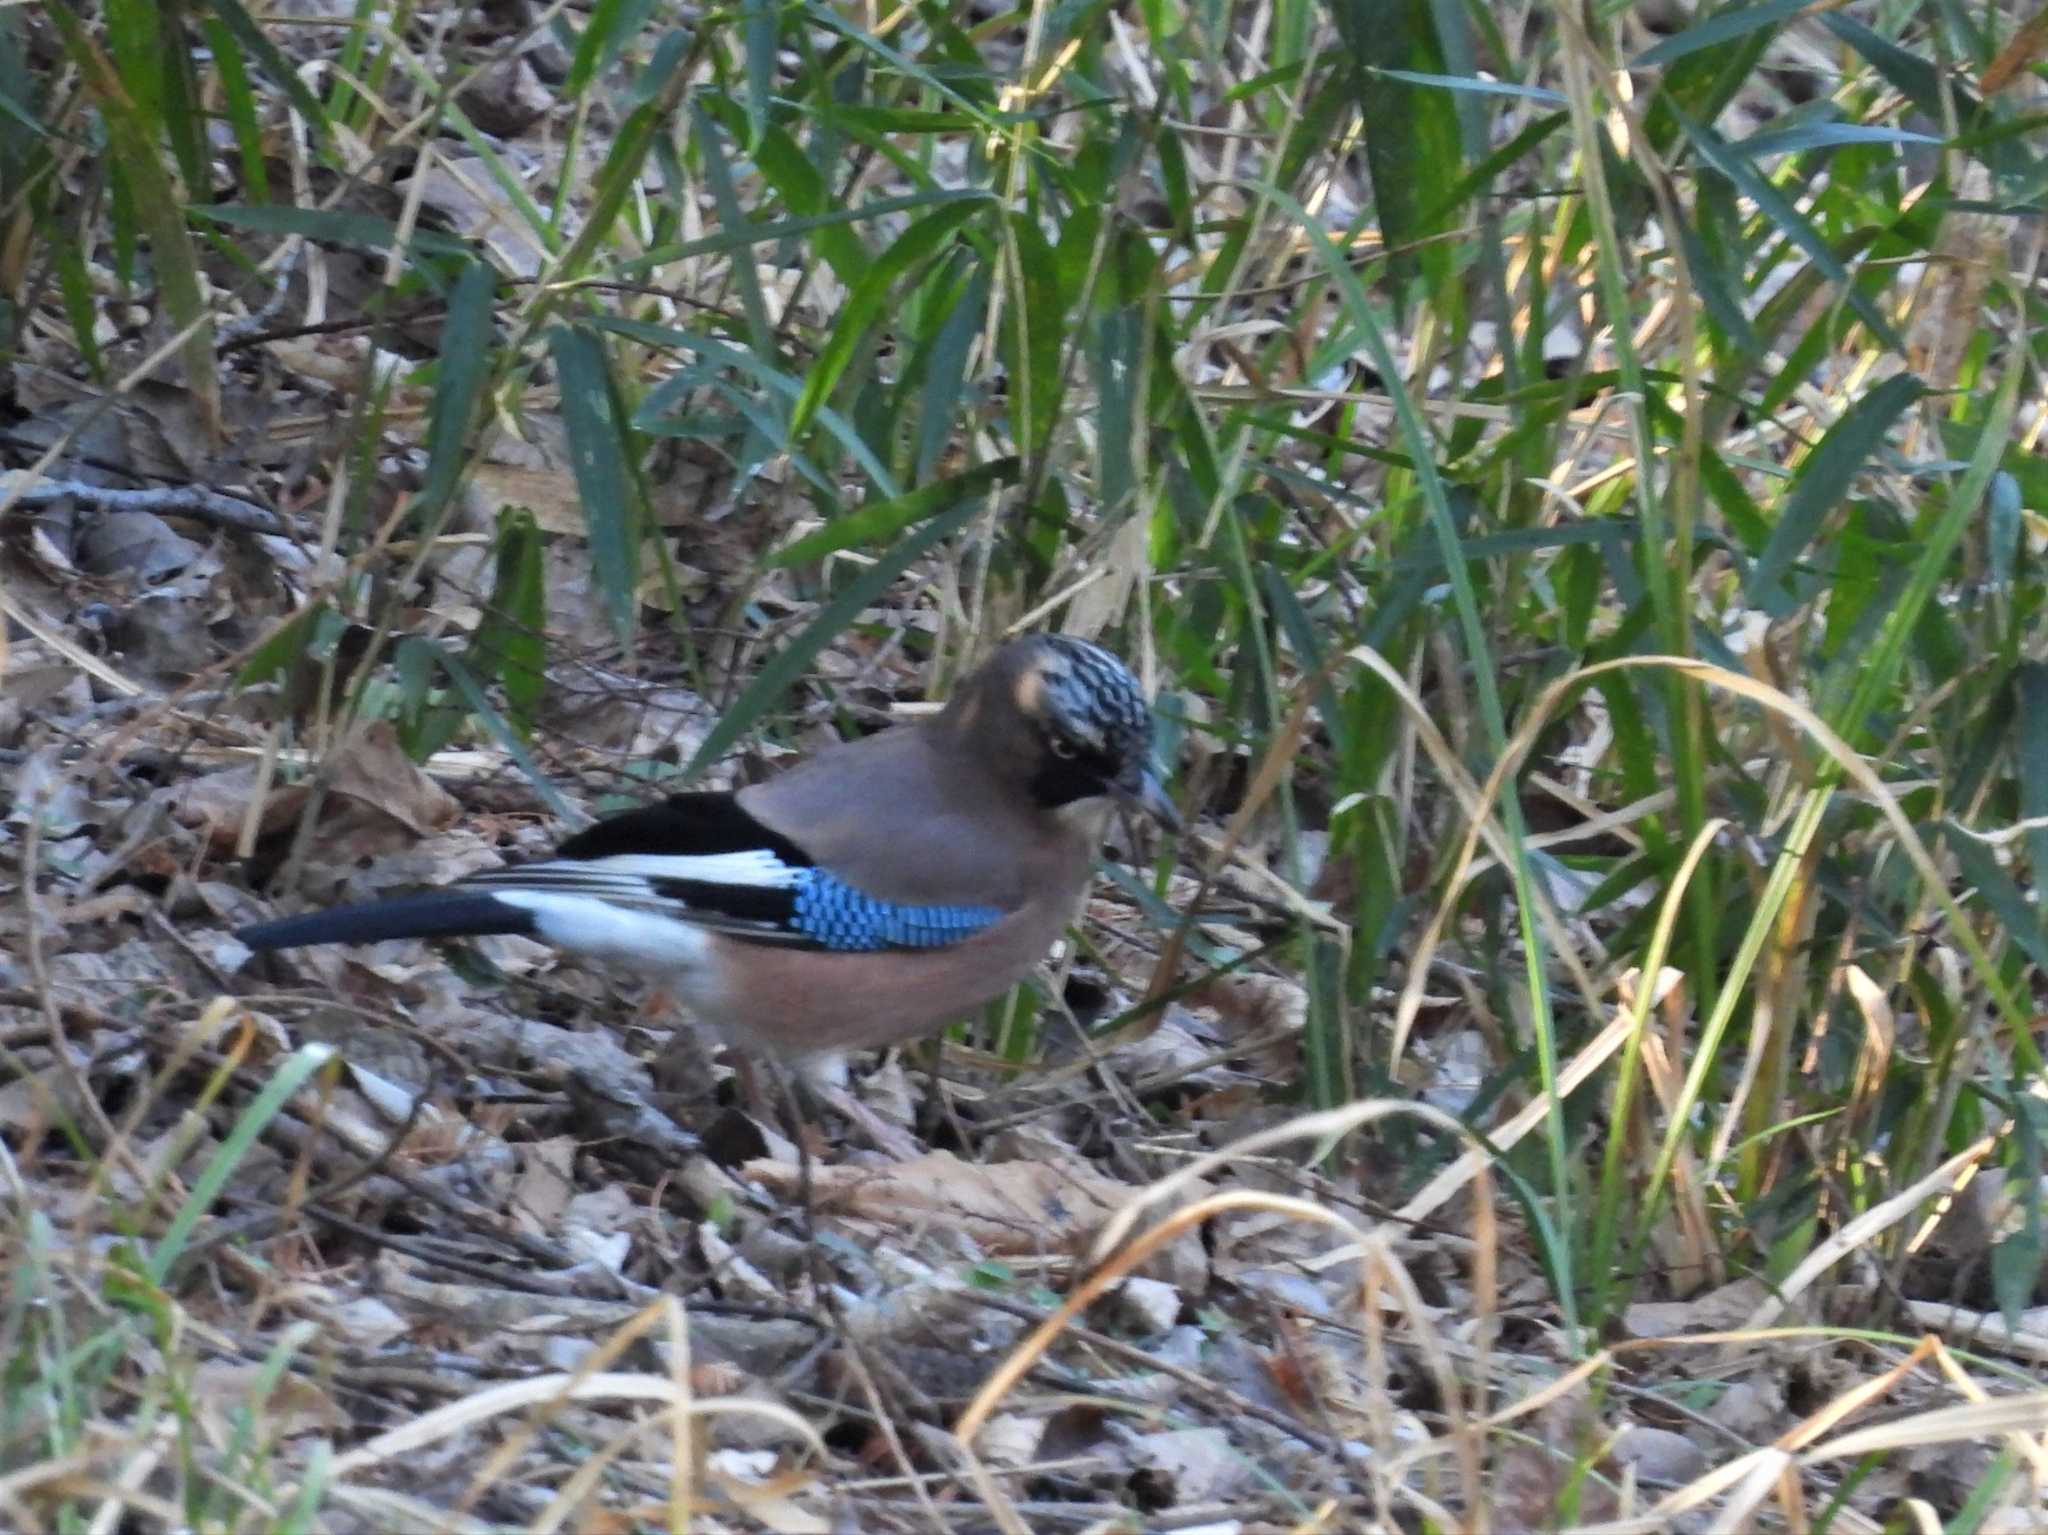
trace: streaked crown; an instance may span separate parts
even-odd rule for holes
[[[1018,700],[1026,715],[1040,720],[1053,734],[1089,755],[1119,765],[1148,758],[1154,725],[1150,707],[1135,676],[1116,655],[1093,643],[1073,637],[1047,634],[1036,637],[1036,650],[1018,679]]]

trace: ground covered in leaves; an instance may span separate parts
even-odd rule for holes
[[[49,1531],[1422,1532],[2048,1529],[2048,1350],[2037,870],[2048,857],[2048,475],[2042,474],[2040,21],[2005,7],[1400,6],[921,8],[493,4],[392,14],[106,4],[0,11],[0,1531]],[[641,986],[512,937],[250,955],[233,930],[276,913],[436,884],[540,852],[590,818],[675,788],[752,782],[824,743],[917,716],[1003,634],[1043,625],[1104,640],[1156,690],[1185,836],[1115,825],[1090,903],[1034,984],[949,1037],[870,1057],[792,1098]]]

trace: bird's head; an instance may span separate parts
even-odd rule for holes
[[[1035,802],[1049,810],[1105,796],[1178,829],[1180,819],[1155,770],[1152,758],[1154,716],[1136,678],[1118,657],[1102,647],[1068,636],[1036,633],[1005,643],[961,690],[952,709],[962,728],[984,733],[991,749],[1002,753],[1011,772],[1021,774]]]

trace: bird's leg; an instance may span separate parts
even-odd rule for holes
[[[804,1117],[798,1077],[778,1055],[767,1053],[762,1061],[777,1088],[788,1115],[786,1126],[798,1149],[798,1177],[797,1227],[818,1301],[830,1317],[838,1318],[836,1280],[816,1236],[812,1147]]]
[[[845,1056],[834,1051],[805,1056],[796,1068],[798,1078],[811,1101],[840,1114],[883,1155],[897,1162],[911,1161],[922,1154],[922,1149],[910,1135],[883,1120],[851,1091]]]

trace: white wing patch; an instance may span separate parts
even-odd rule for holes
[[[649,911],[632,909],[600,896],[531,889],[500,889],[492,892],[495,899],[533,914],[539,935],[567,951],[620,961],[653,971],[688,972],[700,969],[707,959],[710,936],[702,926]]]
[[[534,915],[540,936],[567,950],[671,970],[702,963],[710,931],[736,932],[758,939],[804,942],[804,935],[769,919],[722,910],[714,892],[783,891],[799,886],[814,871],[787,863],[768,849],[701,855],[624,854],[595,859],[557,859],[480,872],[459,882]],[[708,890],[702,905],[683,898],[666,881],[686,881]]]
[[[572,866],[651,878],[674,879],[765,888],[790,888],[798,882],[804,870],[785,862],[769,849],[754,849],[741,852],[700,855],[623,854],[587,861]]]
[[[622,898],[647,899],[652,880],[680,880],[739,888],[788,889],[799,884],[808,870],[786,863],[767,849],[710,855],[625,854],[590,860],[558,859],[486,871],[468,877],[460,883],[491,888],[563,889],[615,892]]]

